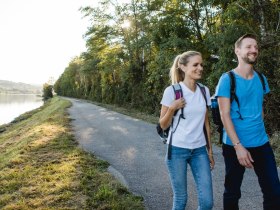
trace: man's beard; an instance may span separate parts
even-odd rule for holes
[[[246,62],[248,64],[255,64],[257,61],[257,57],[253,59],[251,59],[247,56],[242,58],[244,62]]]

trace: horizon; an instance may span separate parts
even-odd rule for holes
[[[19,84],[23,84],[35,86],[42,86],[45,84],[38,84],[34,83],[34,84],[23,82],[18,82],[7,80],[0,79],[0,82],[5,81],[3,82],[7,82]]]

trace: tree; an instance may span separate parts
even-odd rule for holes
[[[266,117],[272,130],[276,131],[280,126],[279,98],[280,94],[280,1],[272,0],[188,0],[183,1],[175,0],[133,0],[127,4],[118,4],[118,0],[101,0],[99,8],[92,8],[88,7],[81,9],[84,15],[90,17],[92,22],[85,35],[87,50],[71,62],[54,86],[56,92],[60,95],[71,96],[120,105],[159,115],[160,102],[164,88],[170,84],[169,77],[169,70],[176,55],[188,50],[196,50],[202,53],[204,61],[204,77],[202,83],[206,84],[214,94],[215,87],[221,74],[235,67],[237,63],[234,52],[234,43],[238,37],[246,33],[253,33],[260,38],[261,53],[256,68],[267,76],[272,94],[268,98],[265,104]],[[124,21],[129,21],[130,25],[126,28],[122,27]]]
[[[45,101],[53,97],[53,91],[52,93],[53,89],[53,86],[47,83],[46,82],[43,86],[43,100]]]

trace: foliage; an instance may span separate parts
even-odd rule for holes
[[[43,100],[45,101],[53,97],[53,91],[52,93],[53,89],[53,86],[49,84],[45,83],[43,86]]]
[[[170,1],[164,0],[135,0],[125,4],[120,4],[116,1],[102,0],[99,7],[94,8],[86,7],[81,9],[83,14],[91,18],[92,23],[85,35],[87,42],[87,51],[71,61],[69,65],[54,86],[56,92],[60,95],[77,97],[110,104],[115,104],[140,110],[158,116],[160,107],[160,102],[164,88],[170,84],[169,75],[169,70],[176,55],[188,50],[196,50],[202,53],[205,65],[203,83],[207,85],[213,94],[218,80],[222,73],[234,68],[237,64],[233,48],[235,40],[245,33],[252,33],[258,36],[261,52],[256,68],[265,74],[270,84],[271,94],[267,97],[265,105],[266,120],[269,129],[273,132],[279,130],[280,124],[279,120],[280,116],[279,108],[280,86],[280,48],[280,5],[279,1],[260,0],[256,1],[248,0],[188,0],[184,1],[174,0]],[[129,21],[130,27],[124,27],[123,23]]]

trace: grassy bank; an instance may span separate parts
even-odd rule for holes
[[[70,106],[69,102],[60,99],[56,97],[40,108],[24,114],[8,125],[1,126],[0,131],[4,131],[0,134],[0,209],[10,210],[39,209],[80,209],[144,209],[141,198],[132,195],[111,176],[107,171],[108,163],[97,159],[93,156],[83,151],[77,147],[77,143],[71,133],[68,116],[65,109]]]

